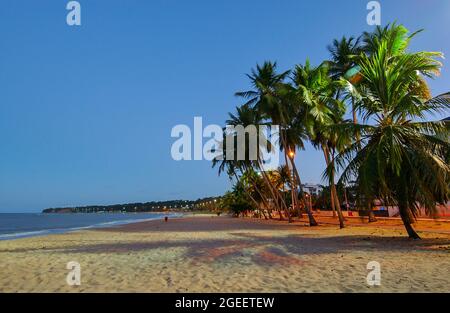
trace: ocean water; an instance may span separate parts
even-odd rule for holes
[[[54,214],[32,213],[0,213],[0,240],[7,240],[51,234],[55,234],[68,232],[83,229],[108,227],[142,221],[160,219],[164,218],[164,216],[175,217],[180,217],[182,214],[146,213],[102,213],[80,214]]]

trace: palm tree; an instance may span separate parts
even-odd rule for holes
[[[284,130],[284,138],[285,144],[280,146],[285,156],[285,162],[287,166],[289,175],[292,171],[291,180],[291,195],[294,203],[293,207],[297,207],[299,217],[302,217],[301,210],[298,200],[299,195],[301,200],[302,200],[308,216],[310,226],[319,226],[312,213],[312,208],[308,206],[306,197],[302,187],[302,183],[298,169],[295,163],[295,159],[296,151],[305,149],[304,141],[309,140],[306,119],[308,113],[307,110],[298,96],[298,91],[292,85],[285,85],[282,94],[283,99],[286,104],[286,115],[288,118],[288,122]],[[288,168],[290,164],[291,169]]]
[[[268,196],[269,192],[265,183],[261,176],[252,168],[247,168],[241,177],[241,179],[245,181],[250,187],[250,191],[252,194],[254,199],[263,205],[258,206],[263,210],[267,210],[270,219],[272,217],[271,212],[272,208],[271,201]],[[279,208],[275,208],[279,211],[280,212]]]
[[[242,172],[253,168],[254,167],[258,168],[274,201],[277,206],[280,205],[285,209],[287,209],[284,199],[280,195],[277,189],[272,185],[268,176],[263,167],[263,161],[261,160],[260,147],[264,145],[267,146],[271,143],[259,133],[259,125],[262,125],[262,119],[258,110],[251,108],[249,102],[239,107],[236,108],[236,114],[229,113],[230,118],[226,121],[227,125],[234,126],[243,126],[244,128],[251,125],[256,127],[258,144],[257,145],[257,160],[250,160],[249,138],[245,137],[245,161],[240,161],[239,163],[243,169]],[[238,137],[237,139],[237,134],[231,134],[234,138],[236,144],[233,146],[237,147]],[[274,147],[268,147],[272,149]]]
[[[243,165],[241,161],[236,161],[236,157],[232,160],[226,159],[226,140],[230,139],[224,136],[222,143],[223,149],[220,159],[218,156],[212,160],[212,168],[218,166],[218,173],[219,177],[223,172],[226,172],[231,182],[235,178],[235,186],[239,185],[240,190],[246,192],[246,197],[254,204],[255,208],[259,208],[260,204],[254,197],[246,184],[248,182],[243,179],[243,172],[242,167]],[[237,175],[240,171],[241,176]],[[236,155],[235,151],[232,152]],[[236,194],[233,195],[236,196]]]
[[[365,147],[358,149],[360,142],[356,142],[337,156],[336,161],[338,167],[343,169],[341,182],[348,182],[356,178],[357,191],[367,200],[378,199],[389,205],[398,206],[403,223],[410,238],[420,239],[412,225],[418,214],[420,206],[425,207],[427,213],[431,215],[436,211],[436,203],[447,203],[450,193],[450,167],[445,158],[450,148],[449,143],[437,137],[436,134],[449,134],[444,122],[424,122],[427,112],[434,112],[450,107],[450,101],[443,96],[430,100],[423,81],[425,77],[432,78],[439,73],[441,63],[436,60],[443,55],[436,52],[424,52],[408,53],[407,49],[411,36],[407,35],[405,27],[395,25],[377,30],[377,36],[368,36],[365,40],[372,49],[370,54],[361,54],[358,61],[364,81],[358,87],[349,83],[350,91],[355,98],[358,106],[363,112],[363,124],[344,123],[335,127],[345,131],[360,131],[362,135],[361,142]]]
[[[329,72],[333,80],[338,80],[346,74],[348,70],[349,70],[355,66],[355,60],[361,52],[360,38],[355,39],[354,37],[345,38],[345,36],[340,40],[335,39],[332,44],[327,47],[331,57],[331,59],[329,62]]]
[[[360,38],[355,39],[353,36],[347,39],[344,35],[341,40],[334,40],[332,44],[328,46],[328,50],[331,56],[331,60],[327,62],[329,65],[329,74],[333,80],[338,81],[346,77],[351,71],[355,69],[356,65],[356,61],[362,50],[360,43]],[[353,122],[356,124],[358,122],[357,113],[354,103],[353,97],[350,97],[351,101],[351,106]],[[340,98],[342,90],[338,87],[336,94],[336,99]],[[355,133],[357,141],[360,134]]]
[[[362,50],[360,43],[360,38],[356,39],[353,37],[348,38],[348,40],[345,36],[340,40],[334,40],[332,45],[328,46],[328,50],[331,56],[329,72],[333,80],[337,81],[345,77],[348,72],[356,66],[356,61]],[[357,121],[357,114],[354,106],[354,102],[352,97],[352,113],[353,121],[356,125]],[[338,89],[336,95],[338,100],[342,89]]]
[[[251,74],[247,75],[254,89],[252,90],[241,92],[237,92],[236,96],[245,98],[247,102],[244,105],[250,106],[266,120],[273,125],[280,125],[280,142],[283,147],[285,143],[283,127],[286,123],[285,109],[281,101],[279,92],[280,88],[285,85],[284,80],[289,75],[289,70],[280,74],[276,72],[277,63],[265,62],[262,66],[258,65],[252,70]],[[272,190],[273,195],[276,200],[281,201],[283,208],[287,211],[289,223],[292,221],[287,207],[283,198],[279,194],[279,193]],[[262,170],[262,173],[266,181],[268,181],[267,175]]]
[[[329,126],[341,121],[345,110],[343,103],[334,97],[338,86],[337,82],[333,81],[329,75],[328,68],[328,64],[324,63],[317,67],[312,67],[307,59],[305,65],[297,65],[294,71],[293,80],[297,90],[299,104],[303,109],[304,115],[299,119],[300,123],[304,123],[308,131],[310,142],[323,151],[327,166],[331,166],[333,174],[328,175],[330,186],[332,206],[336,208],[341,228],[344,228],[344,220],[334,180],[334,152],[341,147],[343,138],[349,138],[343,134],[340,138],[336,132],[329,131]]]
[[[246,214],[245,213],[253,209],[253,207],[246,191],[242,183],[238,181],[233,187],[231,191],[227,192],[220,200],[219,206],[223,209],[231,210],[235,216],[237,216],[242,213]]]
[[[295,181],[300,181],[298,171],[296,171],[295,163],[288,155],[291,151],[295,151],[297,145],[302,146],[301,135],[296,134],[291,122],[293,118],[294,107],[297,105],[295,99],[295,90],[291,85],[286,83],[285,80],[291,71],[286,71],[278,74],[276,70],[276,63],[266,62],[261,66],[257,65],[256,69],[248,76],[254,89],[249,91],[240,92],[236,93],[237,96],[244,97],[247,101],[245,105],[250,105],[261,114],[261,115],[269,124],[280,126],[280,147],[284,155],[286,165],[290,164],[294,170],[294,173],[289,172],[292,204],[293,208],[298,207],[298,198],[296,185]],[[317,225],[311,212],[307,210],[311,227]],[[289,221],[291,221],[289,211],[284,204],[287,213]]]
[[[347,39],[345,36],[340,40],[334,40],[332,45],[328,46],[328,50],[331,56],[331,60],[328,62],[330,66],[330,74],[333,80],[337,81],[349,79],[360,78],[358,71],[359,67],[356,63],[361,52],[370,53],[371,47],[376,45],[374,41],[377,38],[383,37],[387,31],[379,27],[374,33],[365,32],[363,36],[364,46],[361,45],[361,37],[357,38],[351,37]],[[353,123],[356,124],[358,123],[357,111],[355,107],[355,99],[350,93],[347,98],[350,98]],[[378,221],[377,220],[371,207],[368,208],[369,216],[369,223]],[[336,94],[336,99],[342,97],[343,90],[339,87]],[[360,141],[360,135],[358,131],[356,131],[355,136],[356,141]],[[332,201],[333,209],[334,207],[334,201]]]

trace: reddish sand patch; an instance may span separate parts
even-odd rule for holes
[[[253,247],[256,245],[249,243],[244,243],[236,242],[235,244],[224,247],[206,247],[190,253],[192,257],[192,262],[211,262],[226,258],[235,256],[236,257],[243,256],[242,251],[244,249]]]
[[[286,255],[280,255],[271,251],[265,250],[261,252],[259,252],[256,256],[256,261],[259,262],[263,261],[262,262],[270,264],[274,264],[274,263],[282,265],[301,265],[305,264],[305,262],[295,257],[290,256]]]

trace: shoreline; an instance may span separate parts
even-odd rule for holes
[[[182,213],[169,212],[163,212],[147,213],[141,212],[143,213],[131,213],[131,215],[138,214],[160,214],[160,216],[151,217],[142,219],[132,219],[109,221],[104,221],[88,225],[63,228],[46,228],[34,230],[19,230],[15,232],[7,233],[0,233],[0,241],[21,239],[26,238],[39,237],[56,234],[62,234],[91,229],[103,229],[123,225],[162,219],[164,215],[180,218],[184,217]],[[38,213],[45,215],[50,214],[58,216],[61,215],[65,216],[68,214],[78,215],[82,214],[84,215],[91,214],[96,215],[102,213]],[[107,213],[110,214],[115,214],[122,217],[125,214],[130,215],[130,213]],[[27,215],[31,213],[23,213]]]
[[[85,230],[68,233],[0,242],[0,292],[236,292],[450,292],[450,237],[445,226],[427,222],[416,227],[423,237],[421,241],[408,240],[402,227],[395,225],[383,226],[383,221],[376,225],[353,225],[342,230],[322,218],[320,227],[308,227],[305,219],[291,224],[286,222],[211,216],[171,218],[167,223],[160,220],[133,223],[107,228]],[[382,286],[367,286],[367,263],[375,260],[381,264]],[[81,265],[81,285],[71,287],[66,284],[67,262],[76,261]],[[438,227],[445,233],[434,233]]]

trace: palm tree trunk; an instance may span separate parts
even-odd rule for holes
[[[282,131],[281,132],[281,140],[283,147],[284,153],[285,163],[288,168],[289,175],[289,179],[291,184],[291,198],[292,208],[294,212],[296,205],[296,197],[294,193],[295,185],[291,172],[289,169],[289,165],[288,157],[287,152],[288,154],[286,142],[286,137],[285,139],[286,134]],[[289,223],[293,222],[292,221],[290,213],[289,216]],[[289,207],[288,210],[289,212]]]
[[[297,185],[300,189],[300,192],[303,197],[301,182],[299,174],[295,164],[295,162],[293,159],[289,159],[291,164],[294,177],[294,180],[296,188],[295,189],[297,190]],[[302,218],[302,214],[298,198],[297,192],[296,193],[296,197],[298,214],[299,218]],[[305,207],[306,209],[306,204]]]
[[[265,214],[264,215],[264,210],[261,208],[260,203],[257,202],[251,194],[245,187],[244,189],[246,193],[254,204],[255,204],[256,208],[260,210],[262,212],[263,212],[264,217],[267,221],[267,218]]]
[[[300,187],[300,191],[302,199],[305,201],[305,206],[309,221],[310,226],[318,226],[318,224],[314,217],[312,213],[312,207],[309,207],[306,201],[304,194],[303,189],[301,186],[301,180],[297,169],[293,160],[291,160],[292,168],[293,166],[293,171],[296,176],[298,183]]]
[[[355,126],[358,122],[357,115],[355,108],[355,102],[353,97],[351,98],[352,102],[352,107],[353,123]],[[370,206],[368,214],[368,219],[369,223],[376,222],[377,220],[374,213],[371,206]],[[358,142],[359,151],[361,148],[360,137],[361,139],[360,132],[357,130],[355,130],[355,134],[356,142]]]
[[[270,218],[272,219],[271,215],[269,211],[270,210],[269,205],[269,203],[264,194],[262,191],[260,191],[256,184],[256,183],[253,179],[251,175],[250,175],[249,179],[255,191],[257,192],[261,199],[263,203],[263,204],[267,210]]]
[[[333,195],[336,208],[339,220],[340,227],[341,229],[345,227],[344,220],[344,219],[341,208],[340,203],[337,192],[334,180],[335,171],[334,170],[334,155],[332,155],[330,164],[331,166],[330,185]],[[325,146],[328,156],[329,154],[328,147]]]
[[[372,208],[370,208],[368,214],[368,222],[371,223],[376,222],[377,220],[373,211]]]
[[[421,239],[419,235],[417,233],[412,225],[412,219],[411,215],[408,211],[408,210],[407,206],[400,204],[399,207],[400,215],[402,219],[403,223],[408,234],[409,238],[417,240]]]
[[[291,185],[291,200],[292,208],[294,211],[296,205],[294,191],[294,185],[291,173],[288,167],[289,174],[289,178]],[[284,148],[284,154],[285,158],[286,166],[288,166],[288,161],[287,152]],[[289,223],[293,222],[292,221],[291,215],[289,213]],[[288,210],[289,212],[289,207]]]
[[[275,189],[273,185],[271,183],[264,170],[263,169],[262,163],[260,158],[258,155],[258,164],[265,182],[267,185],[274,199],[274,201],[278,206],[278,201],[280,201],[281,205],[281,206],[280,210],[284,208],[288,218],[289,224],[291,221],[291,217],[289,211],[285,202],[283,198],[279,195],[279,191]]]
[[[330,184],[330,201],[332,209],[333,214],[333,218],[336,218],[337,216],[336,212],[335,205],[334,195]],[[326,163],[327,167],[328,167],[330,163],[329,156],[326,149],[322,145],[322,149]]]
[[[344,219],[339,201],[337,193],[335,184],[334,183],[334,178],[331,184],[333,186],[331,186],[333,194],[335,201],[336,208],[339,220],[340,227],[341,229],[345,227],[344,220]]]
[[[250,181],[254,189],[258,194],[260,196],[262,203],[263,201],[264,209],[266,210],[270,220],[271,218],[272,220],[271,209],[268,199],[267,199],[265,194],[258,188],[256,183],[252,178],[250,175]]]
[[[421,239],[420,237],[414,229],[411,223],[410,222],[406,222],[403,220],[404,225],[409,237],[409,238],[417,240]]]
[[[357,114],[356,112],[355,105],[355,101],[353,97],[351,97],[352,103],[352,113],[353,123],[355,126],[358,122]],[[360,140],[360,134],[358,130],[355,130],[355,137],[357,142],[361,141]]]
[[[244,187],[244,190],[245,192],[254,204],[256,207],[256,209],[258,209],[262,211],[260,207],[260,203],[258,203],[247,189],[247,188]],[[233,173],[237,182],[239,181],[239,178],[236,172],[233,171]],[[265,214],[263,213],[264,216],[267,221],[267,218]]]
[[[282,197],[285,197],[286,189],[285,191],[285,187],[283,184],[282,191]],[[283,219],[282,213],[280,209],[278,212],[279,212],[279,220],[282,221]]]
[[[330,187],[330,201],[332,209],[333,214],[333,218],[336,218],[337,216],[335,205],[335,202],[333,192],[331,188],[331,185]]]
[[[263,177],[263,179],[267,186],[274,200],[274,202],[278,204],[278,200],[280,200],[280,195],[279,197],[278,191],[274,190],[274,188],[271,183],[266,174],[263,168],[262,163],[258,155],[258,165],[261,171],[261,173]],[[281,204],[285,209],[286,207],[286,203],[283,201],[285,200],[281,198]]]

